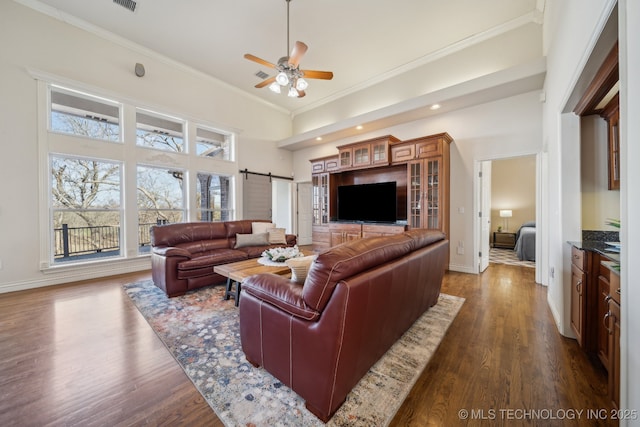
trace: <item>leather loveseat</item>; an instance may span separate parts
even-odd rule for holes
[[[270,221],[258,220],[236,220],[238,221],[178,223],[151,227],[151,255],[152,277],[154,284],[164,290],[169,297],[181,295],[190,290],[224,282],[226,278],[214,272],[214,266],[258,257],[268,248],[280,246],[295,246],[297,237],[288,233],[284,237],[287,243],[251,245],[254,223],[270,224]],[[242,235],[243,245],[238,244],[241,238],[236,235]]]
[[[301,284],[281,276],[261,274],[250,277],[243,284],[243,293],[240,302],[240,330],[242,347],[248,361],[255,366],[261,366],[305,399],[306,408],[326,423],[343,403],[351,390],[366,373],[422,314],[437,302],[449,252],[449,243],[440,231],[414,229],[398,235],[366,238],[336,246],[318,255],[311,265],[305,281]]]

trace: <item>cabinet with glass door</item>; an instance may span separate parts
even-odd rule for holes
[[[407,169],[408,186],[407,190],[408,208],[408,227],[413,228],[424,228],[441,230],[449,237],[449,146],[451,139],[445,133],[446,137],[442,136],[432,141],[438,143],[437,155],[429,156],[409,161]],[[411,141],[418,147],[426,142],[422,139]],[[421,150],[415,150],[417,154]]]

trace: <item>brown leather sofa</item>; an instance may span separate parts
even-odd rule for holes
[[[282,276],[261,274],[250,277],[243,284],[243,292],[240,302],[240,330],[242,347],[248,361],[255,366],[261,366],[305,399],[306,408],[326,423],[344,402],[349,392],[365,374],[421,315],[437,302],[446,265],[450,245],[443,232],[415,229],[399,235],[361,239],[334,247],[318,255],[310,268],[303,286]]]
[[[226,278],[214,272],[214,266],[259,257],[263,251],[271,247],[284,246],[284,244],[273,244],[235,248],[237,234],[252,234],[252,223],[257,222],[269,223],[265,220],[237,220],[239,221],[178,223],[151,227],[151,261],[153,282],[170,297],[181,295],[190,290],[224,282]],[[286,234],[286,246],[293,246],[296,242],[296,235]]]

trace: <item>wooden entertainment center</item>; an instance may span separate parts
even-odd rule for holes
[[[450,144],[453,140],[446,132],[403,141],[390,135],[339,146],[337,155],[329,156],[310,160],[312,172],[313,247],[316,252],[344,242],[370,236],[400,233],[408,228],[424,228],[442,230],[449,239]],[[378,183],[396,181],[397,197],[397,222],[393,224],[336,221],[337,213],[337,190],[339,186]]]

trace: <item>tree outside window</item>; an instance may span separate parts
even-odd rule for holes
[[[163,168],[144,166],[137,166],[137,198],[139,234],[139,248],[146,247],[150,241],[149,232],[150,226],[182,222],[185,216],[184,193],[183,189],[184,171]],[[141,252],[145,252],[142,248]]]
[[[50,156],[52,218],[54,235],[53,245],[54,263],[98,257],[119,256],[121,252],[121,235],[120,231],[121,217],[121,194],[122,188],[121,167],[119,163],[103,161],[94,159]]]

